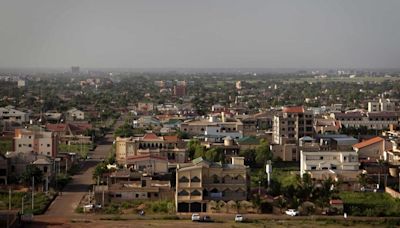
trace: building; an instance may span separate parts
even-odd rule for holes
[[[134,170],[151,175],[158,175],[167,174],[168,172],[168,160],[167,158],[159,157],[149,154],[141,156],[136,156],[128,158],[126,162],[127,166],[132,168]]]
[[[8,106],[4,107],[0,107],[0,121],[7,121],[16,122],[20,124],[25,123],[29,121],[29,114],[15,109],[14,108],[13,106]]]
[[[331,113],[331,117],[340,122],[341,126],[347,128],[351,127],[356,128],[365,127],[369,129],[381,130],[388,129],[390,125],[397,125],[399,122],[399,112],[370,112],[366,113],[360,112],[348,112],[346,113]]]
[[[217,137],[221,140],[226,137],[229,136],[235,139],[243,137],[243,124],[240,120],[234,119],[227,119],[217,120],[217,117],[212,116],[208,119],[192,120],[186,121],[180,124],[180,131],[185,132],[192,136],[207,136],[209,138],[213,137]]]
[[[312,111],[305,110],[303,106],[295,106],[293,107],[286,107],[282,109],[282,112],[278,113],[274,116],[273,123],[273,143],[282,145],[288,143],[297,143],[298,139],[306,136],[313,136],[313,121],[314,117]]]
[[[249,172],[249,167],[245,166],[243,157],[232,157],[232,164],[224,164],[211,162],[207,161],[200,157],[201,158],[194,159],[191,164],[183,164],[178,166],[176,172],[176,187],[175,200],[177,212],[205,212],[209,211],[207,205],[209,201],[222,201],[226,202],[231,201],[237,201],[246,200],[250,183]]]
[[[84,120],[85,118],[84,112],[75,108],[71,108],[73,109],[68,110],[66,113],[67,120],[71,121],[78,120]]]
[[[185,81],[181,81],[176,85],[174,85],[173,90],[173,95],[177,97],[182,97],[186,96],[187,92],[187,83]]]
[[[314,131],[318,134],[327,134],[325,133],[332,134],[338,134],[341,127],[340,122],[334,119],[330,118],[318,118],[314,120]]]
[[[72,66],[71,69],[71,73],[74,74],[79,74],[80,72],[80,67],[78,66]]]
[[[13,144],[14,152],[19,153],[33,153],[39,155],[44,155],[50,157],[56,157],[58,150],[58,139],[53,132],[48,132],[39,130],[17,129],[15,131],[15,135],[13,139]]]
[[[359,171],[359,163],[358,156],[357,152],[353,151],[300,151],[300,173],[302,177],[306,173],[310,174],[312,178],[319,180],[326,179],[330,177],[336,180],[339,179],[343,181],[353,181],[357,180],[357,176],[360,172]]]
[[[68,145],[75,144],[88,144],[92,143],[92,136],[86,136],[87,131],[92,129],[92,125],[88,123],[78,122],[75,123],[73,122],[66,124],[51,124],[49,123],[44,126],[46,126],[46,130],[53,132],[58,138],[60,143]]]
[[[94,186],[95,200],[97,204],[106,205],[113,202],[121,202],[129,200],[172,200],[174,197],[174,193],[171,187],[170,181],[156,176],[149,176],[145,174],[138,172],[132,172],[128,170],[119,170],[114,172],[109,176],[110,182],[106,185],[100,185]],[[115,180],[112,182],[110,181]]]
[[[379,99],[379,101],[372,101],[368,102],[368,112],[380,112],[395,111],[395,103],[392,102],[388,99]]]
[[[115,141],[116,149],[116,159],[118,163],[124,165],[133,167],[134,163],[130,163],[140,156],[150,156],[159,158],[163,158],[167,159],[170,163],[183,163],[187,161],[187,156],[186,152],[185,143],[180,139],[176,136],[158,136],[153,133],[148,133],[141,137],[129,137],[125,138],[121,137],[117,137]]]
[[[355,151],[356,151],[361,162],[367,162],[371,161],[373,162],[377,162],[377,160],[386,160],[385,157],[385,151],[392,149],[392,144],[391,142],[387,142],[384,138],[378,137],[374,137],[372,138],[353,145],[354,152]]]

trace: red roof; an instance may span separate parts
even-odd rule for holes
[[[127,160],[137,160],[149,158],[147,159],[153,159],[166,160],[168,159],[160,156],[157,156],[149,154],[145,155],[131,157],[128,157]]]
[[[143,140],[158,140],[159,139],[157,135],[153,133],[148,133],[143,136]]]
[[[173,142],[178,141],[178,136],[174,135],[170,136],[165,136],[163,137],[165,141],[172,141]]]
[[[377,137],[372,138],[361,142],[354,145],[352,146],[359,149],[360,149],[371,145],[382,141],[385,139],[382,138],[377,136]]]
[[[283,108],[283,112],[288,113],[304,113],[304,109],[303,106],[294,106],[290,107],[285,107]]]
[[[66,131],[67,127],[67,124],[46,124],[46,129],[52,132],[61,132]]]
[[[331,201],[330,199],[330,204],[332,205],[336,205],[334,204],[338,205],[342,205],[343,203],[343,201],[339,199],[332,199]]]

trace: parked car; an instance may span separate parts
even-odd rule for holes
[[[243,222],[244,221],[244,217],[240,214],[236,214],[235,218],[235,222]]]
[[[289,209],[285,211],[286,214],[290,216],[298,216],[299,215],[299,211],[298,211],[294,209]]]
[[[212,222],[212,220],[210,216],[206,215],[202,218],[203,223],[204,222]]]
[[[194,221],[198,222],[201,221],[201,218],[199,214],[193,213],[195,214],[192,214],[191,220]]]

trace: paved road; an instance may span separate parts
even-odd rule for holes
[[[107,134],[101,141],[97,142],[97,146],[96,149],[88,154],[92,159],[83,162],[81,171],[72,177],[72,181],[65,187],[63,191],[52,203],[44,215],[45,216],[58,216],[70,218],[77,215],[75,212],[76,208],[86,192],[88,192],[90,186],[93,182],[92,178],[92,174],[95,167],[100,161],[107,158],[111,149],[112,145],[114,139],[112,134]],[[123,119],[119,119],[116,123],[114,127],[120,126],[124,123]]]
[[[113,140],[112,135],[107,135],[105,139],[101,142],[99,144],[93,152],[88,155],[94,159],[92,161],[88,160],[82,163],[82,168],[80,172],[72,177],[72,181],[65,187],[63,191],[52,203],[44,215],[59,216],[65,216],[67,217],[75,215],[75,209],[86,192],[88,192],[90,186],[93,182],[92,177],[93,170],[95,166],[99,163],[99,161],[107,157],[111,149]]]

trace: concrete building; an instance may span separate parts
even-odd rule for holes
[[[182,164],[177,167],[176,176],[176,187],[175,200],[177,212],[208,212],[207,205],[210,200],[219,201],[227,202],[232,200],[237,201],[246,200],[250,183],[249,172],[249,168],[244,165],[244,157],[232,157],[232,164],[224,164],[205,161],[200,157],[192,161],[192,164]]]
[[[356,151],[361,162],[377,162],[377,160],[386,160],[385,155],[385,151],[392,149],[392,143],[387,141],[383,138],[379,137],[375,137],[370,139],[369,139],[353,145],[354,152],[355,151]]]
[[[395,103],[392,102],[388,99],[381,99],[380,97],[379,101],[372,101],[368,102],[368,112],[380,112],[395,111]]]
[[[15,135],[13,139],[14,151],[17,153],[34,153],[38,155],[43,155],[55,158],[57,154],[58,148],[58,140],[54,133],[36,130],[20,129],[15,129]]]
[[[153,157],[163,158],[167,159],[170,163],[183,163],[187,161],[187,156],[186,152],[185,143],[180,139],[176,136],[158,136],[153,133],[148,133],[141,137],[130,137],[126,138],[118,137],[115,142],[116,148],[116,159],[119,164],[126,165],[134,165],[129,162],[133,159],[139,156],[145,156],[149,155]]]
[[[206,135],[210,138],[213,136],[218,137],[222,139],[228,136],[235,138],[239,138],[243,137],[243,124],[240,120],[234,119],[224,119],[218,120],[216,117],[212,116],[208,119],[192,120],[186,121],[180,124],[180,131],[185,132],[192,136],[197,136]]]
[[[397,125],[399,122],[399,113],[395,112],[370,112],[366,113],[358,112],[348,112],[346,113],[331,113],[331,117],[340,122],[341,126],[346,128],[351,127],[356,128],[365,127],[369,129],[374,129],[379,130],[388,129],[391,124]]]
[[[0,121],[10,121],[20,123],[20,124],[25,123],[29,121],[29,114],[15,109],[14,108],[13,106],[8,106],[4,107],[0,107]]]
[[[286,107],[282,109],[282,112],[278,113],[274,116],[273,125],[273,143],[282,145],[288,143],[296,143],[301,138],[305,136],[313,136],[313,121],[314,117],[312,111],[306,111],[301,105],[296,107]]]
[[[357,176],[360,172],[359,171],[359,165],[358,156],[357,152],[353,151],[300,151],[300,171],[301,177],[304,173],[308,173],[312,176],[310,177],[320,180],[326,179],[330,177],[336,180],[340,179],[344,181],[353,181],[357,180]]]
[[[66,113],[67,120],[71,121],[78,120],[84,120],[85,118],[84,112],[75,108],[71,108],[73,109],[68,110]]]

